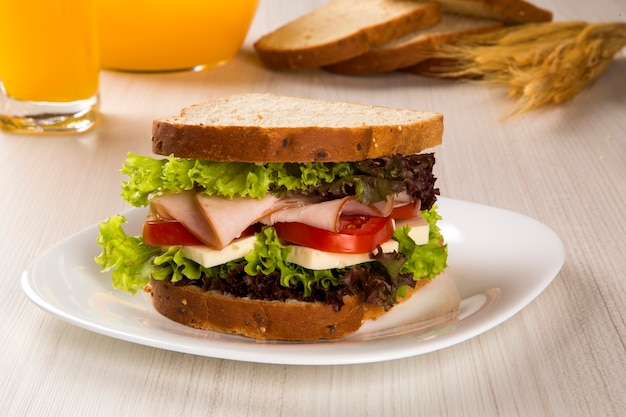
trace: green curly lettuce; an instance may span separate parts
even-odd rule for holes
[[[163,248],[145,244],[140,236],[130,236],[125,233],[123,226],[126,222],[126,217],[119,215],[114,215],[99,224],[99,233],[96,240],[103,251],[94,259],[103,272],[111,271],[112,283],[115,288],[134,294],[148,285],[151,277],[160,280],[168,278],[175,282],[185,279],[199,279],[203,275],[215,277],[225,276],[227,271],[220,273],[220,268],[206,268],[182,255],[181,246],[170,246],[163,253]]]
[[[97,243],[102,249],[101,254],[95,257],[95,261],[103,271],[112,271],[112,281],[114,287],[133,293],[144,288],[149,282],[151,276],[164,278],[172,274],[172,268],[169,263],[155,264],[154,260],[162,253],[162,248],[145,245],[140,237],[127,236],[122,227],[126,220],[124,216],[116,215],[111,217],[106,221],[100,223]]]
[[[122,183],[122,197],[131,205],[137,207],[149,205],[150,196],[196,189],[210,195],[217,195],[231,199],[235,196],[261,199],[268,193],[283,195],[294,193],[332,198],[351,196],[366,204],[385,200],[387,196],[406,191],[413,200],[421,200],[423,209],[429,209],[434,203],[439,190],[434,187],[435,179],[432,173],[434,154],[424,154],[404,156],[398,155],[355,162],[264,163],[222,162],[171,157],[160,159],[129,153],[120,171],[128,176],[128,180]]]
[[[122,183],[122,197],[131,205],[137,207],[148,205],[150,196],[166,192],[177,192],[194,189],[202,189],[207,195],[218,195],[233,199],[235,195],[260,199],[270,192],[300,191],[305,193],[309,190],[315,190],[353,172],[351,163],[323,163],[315,162],[299,164],[291,163],[270,163],[262,164],[235,162],[220,162],[201,160],[176,158],[171,156],[167,159],[159,159],[129,153],[120,172],[128,176],[128,180]]]
[[[415,280],[422,279],[426,279],[431,280],[443,271],[447,266],[448,247],[443,243],[443,237],[437,222],[442,218],[437,212],[437,207],[433,206],[430,210],[425,210],[421,212],[422,215],[429,224],[429,242],[423,245],[417,245],[409,235],[410,228],[407,226],[396,229],[393,237],[399,244],[399,251],[408,259],[401,269],[402,273],[413,272]]]

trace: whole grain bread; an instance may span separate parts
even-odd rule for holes
[[[359,297],[344,297],[345,304],[338,313],[331,306],[320,302],[274,301],[259,300],[223,295],[217,292],[206,292],[194,285],[178,286],[165,281],[152,280],[150,287],[154,307],[161,314],[170,319],[190,327],[224,333],[237,334],[256,339],[270,339],[308,341],[322,339],[335,339],[356,331],[361,325],[363,316],[362,301]]]
[[[342,61],[361,54],[375,46],[383,44],[416,30],[437,23],[440,18],[439,4],[433,2],[421,2],[413,0],[330,0],[325,4],[261,37],[254,45],[256,51],[260,59],[265,66],[272,69],[287,69],[320,67]]]
[[[150,290],[154,307],[162,315],[172,320],[192,328],[246,336],[247,338],[294,341],[313,341],[321,339],[338,339],[358,330],[366,319],[375,319],[386,312],[382,308],[364,303],[361,296],[347,296],[343,298],[344,304],[338,312],[331,306],[321,302],[306,302],[293,300],[281,301],[270,301],[236,297],[213,291],[207,292],[194,285],[178,286],[166,280],[157,280],[151,279]],[[442,302],[438,305],[436,314],[456,310],[458,306],[457,299],[441,296]],[[416,288],[409,288],[405,297],[398,300],[404,303],[430,281],[424,280],[416,281]]]
[[[374,48],[354,58],[328,66],[323,68],[334,73],[349,75],[364,75],[388,72],[415,65],[432,57],[432,52],[434,45],[453,43],[457,40],[470,34],[482,33],[500,28],[504,26],[503,22],[496,20],[471,17],[447,13],[443,13],[441,22],[436,25],[420,30],[388,43]]]
[[[212,100],[183,109],[180,115],[154,121],[152,134],[153,152],[160,155],[230,162],[331,162],[354,161],[398,154],[414,154],[440,144],[443,136],[443,117],[440,113],[403,109],[267,94],[241,94]]]

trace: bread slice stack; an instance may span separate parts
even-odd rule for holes
[[[384,44],[414,31],[436,24],[441,16],[439,4],[434,2],[423,2],[412,0],[331,0],[323,5],[268,34],[259,39],[254,45],[259,57],[265,66],[272,69],[289,69],[321,67],[355,57],[377,46]]]
[[[455,14],[443,13],[440,23],[421,30],[416,31],[379,47],[374,48],[354,58],[324,67],[327,71],[348,75],[362,75],[388,72],[411,67],[423,61],[430,60],[432,45],[452,42],[469,34],[480,33],[503,27],[505,22],[490,19],[469,17]]]
[[[524,0],[331,0],[325,4],[261,37],[254,46],[263,65],[274,70],[309,68],[323,68],[328,71],[348,75],[374,74],[400,70],[420,74],[423,67],[422,63],[430,60],[433,46],[455,42],[467,35],[486,32],[508,25],[552,21],[552,13]]]

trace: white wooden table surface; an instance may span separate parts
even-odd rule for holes
[[[626,416],[626,133],[626,51],[622,51],[598,82],[568,103],[504,123],[496,121],[511,103],[504,90],[398,74],[364,77],[344,77],[316,70],[278,73],[261,68],[250,46],[263,33],[321,3],[317,1],[263,0],[242,52],[226,66],[197,73],[143,74],[101,73],[102,122],[92,133],[69,137],[43,137],[0,134],[0,416],[458,416]],[[469,341],[425,355],[378,363],[336,366],[286,366],[216,359],[148,347],[100,335],[69,324],[33,305],[21,291],[20,275],[54,244],[127,207],[119,196],[121,177],[118,171],[127,152],[150,153],[151,120],[177,113],[180,108],[209,98],[238,92],[268,92],[439,111],[445,115],[444,144],[437,149],[437,173],[443,196],[510,209],[535,218],[553,228],[564,241],[568,256],[561,272],[544,292],[513,318]],[[555,20],[626,21],[626,3],[622,0],[539,0],[535,3],[554,11]]]

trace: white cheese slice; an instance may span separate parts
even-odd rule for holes
[[[429,242],[429,225],[427,221],[421,215],[416,217],[407,219],[400,219],[395,221],[395,225],[396,229],[402,227],[407,226],[411,227],[408,234],[417,245],[423,245]]]
[[[372,261],[369,256],[369,253],[355,254],[333,253],[305,247],[301,246],[292,246],[291,250],[286,261],[314,270],[318,270],[342,268],[349,266]],[[383,252],[392,252],[398,250],[398,244],[395,240],[390,240],[381,244]]]
[[[256,238],[255,235],[235,240],[221,250],[215,250],[203,245],[193,246],[183,246],[180,253],[186,258],[190,259],[207,268],[223,264],[242,257],[254,249]]]

